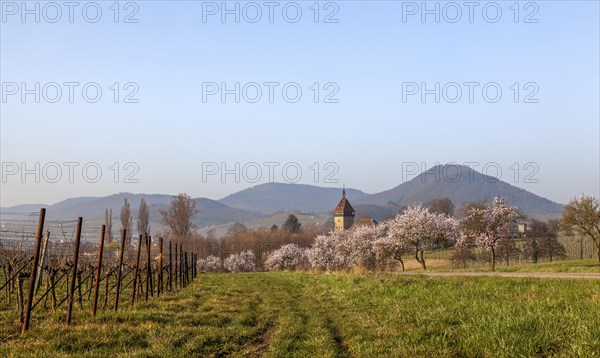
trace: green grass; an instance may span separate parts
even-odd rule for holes
[[[600,266],[597,259],[586,259],[582,260],[564,260],[549,262],[542,262],[535,264],[528,264],[508,266],[503,266],[497,267],[498,271],[505,272],[548,272],[593,273],[600,273]]]
[[[102,311],[95,320],[88,313],[77,310],[73,327],[64,327],[61,316],[32,321],[32,330],[24,337],[19,336],[14,311],[1,310],[0,356],[195,356],[346,357],[473,356],[482,357],[563,356],[600,357],[600,280],[530,279],[487,277],[408,277],[392,273],[367,275],[289,273],[202,274],[192,285],[180,292],[115,313]]]
[[[497,262],[496,271],[501,272],[544,272],[567,273],[600,273],[600,266],[597,259],[585,259],[581,260],[556,260],[552,262],[547,261],[536,263],[516,263],[512,262],[507,267],[503,261]],[[449,262],[442,262],[435,266],[429,268],[430,271],[443,272],[486,272],[490,271],[490,264],[470,264],[473,265],[466,268],[453,268]],[[420,270],[416,266],[412,271]]]

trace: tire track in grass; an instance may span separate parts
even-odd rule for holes
[[[276,329],[276,325],[269,325],[258,331],[253,340],[249,341],[249,350],[246,352],[244,352],[244,356],[253,358],[258,357],[263,357],[268,352],[272,337],[273,334]]]
[[[269,277],[273,281],[271,287],[277,287],[276,294],[271,298],[282,307],[278,319],[278,331],[275,337],[275,342],[272,352],[274,356],[308,356],[331,357],[350,357],[349,348],[341,332],[329,315],[332,307],[313,295],[307,288],[311,283],[304,281],[298,281],[298,276],[291,276],[294,274],[282,274]]]
[[[348,345],[345,341],[343,336],[338,328],[334,324],[329,316],[324,316],[324,322],[326,327],[335,343],[335,357],[350,357],[349,349]]]

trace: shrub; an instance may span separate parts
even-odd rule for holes
[[[227,257],[224,261],[223,265],[225,269],[231,272],[249,272],[254,271],[255,267],[255,256],[252,250],[247,250],[237,254],[232,254]]]
[[[307,267],[308,265],[308,257],[307,250],[298,246],[295,244],[287,244],[274,251],[269,254],[265,262],[265,266],[267,270],[271,271],[290,270],[294,270]]]

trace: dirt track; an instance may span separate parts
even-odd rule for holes
[[[552,278],[575,279],[600,279],[600,273],[564,273],[542,272],[465,272],[405,272],[404,275],[416,275],[433,276],[444,277],[467,276],[488,276],[507,277],[530,278]]]

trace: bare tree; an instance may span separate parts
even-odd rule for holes
[[[455,210],[453,202],[447,197],[440,198],[434,199],[426,203],[425,205],[430,211],[434,213],[443,214],[447,216],[452,216]]]
[[[450,259],[454,268],[456,264],[462,263],[463,268],[467,268],[467,262],[471,261],[475,261],[477,258],[471,247],[466,246],[462,246],[456,248],[450,255]]]
[[[527,251],[535,263],[539,258],[546,257],[551,261],[555,258],[566,258],[566,252],[564,246],[557,241],[558,229],[558,220],[551,220],[547,223],[531,218],[529,226],[530,228],[527,239],[525,240]]]
[[[216,229],[214,228],[212,228],[208,230],[206,234],[206,238],[209,240],[213,240],[216,239]]]
[[[133,225],[133,220],[131,215],[131,211],[130,204],[126,198],[125,197],[124,202],[120,212],[120,216],[122,227],[122,228],[126,229],[127,235],[126,239],[126,243],[129,243],[131,236],[131,232]]]
[[[138,235],[150,234],[149,208],[146,200],[142,198],[139,207],[138,211],[137,228]]]
[[[198,227],[192,221],[194,216],[200,212],[196,207],[196,201],[186,194],[181,193],[171,201],[169,208],[164,210],[161,208],[160,213],[162,217],[162,223],[167,226],[170,232],[175,238],[182,239],[189,238],[195,231]]]
[[[510,263],[510,259],[517,259],[521,251],[517,246],[515,240],[509,237],[503,237],[498,241],[496,249],[497,253],[497,257],[505,260],[507,267]]]
[[[227,236],[236,237],[242,234],[247,232],[248,230],[247,226],[242,223],[238,222],[234,222],[228,229],[226,233]]]
[[[112,221],[112,209],[105,209],[105,224],[106,228],[107,242],[109,243],[113,242]]]
[[[590,237],[596,246],[599,264],[600,264],[600,202],[594,197],[582,195],[579,199],[575,198],[565,205],[561,222],[565,229],[570,229],[580,234],[580,235]]]

